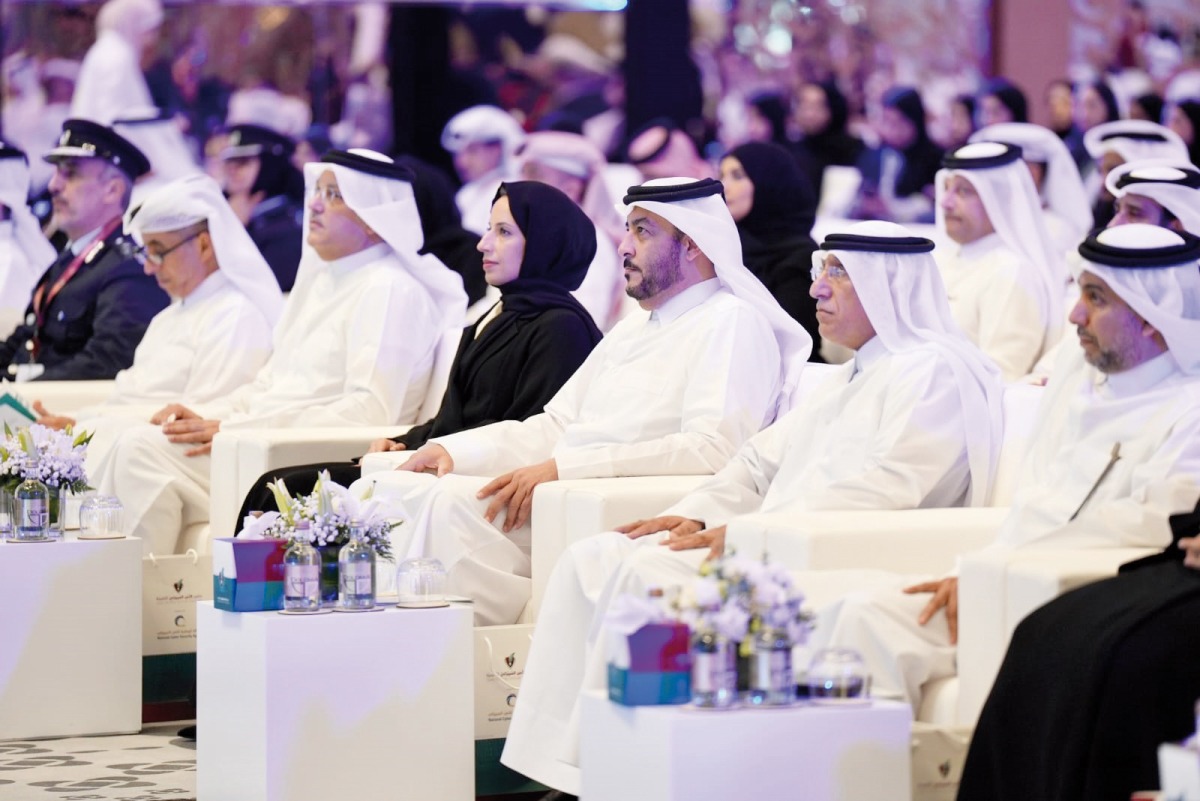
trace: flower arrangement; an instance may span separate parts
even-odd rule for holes
[[[328,471],[320,471],[312,494],[293,496],[281,478],[269,485],[280,511],[267,512],[255,520],[248,519],[240,536],[275,538],[294,540],[298,534],[297,523],[309,520],[308,540],[313,546],[342,545],[349,541],[351,521],[357,521],[363,526],[365,541],[380,558],[392,559],[390,531],[402,524],[403,520],[390,520],[398,515],[394,506],[372,498],[373,486],[361,497],[355,497],[349,489],[332,481]]]
[[[6,423],[4,427],[4,439],[0,449],[0,485],[10,491],[22,482],[31,479],[39,481],[52,488],[65,488],[74,493],[81,493],[89,489],[84,464],[88,444],[93,435],[84,431],[74,434],[70,427],[60,431],[36,423],[13,431]]]
[[[682,621],[697,633],[714,633],[732,642],[740,642],[742,655],[748,655],[752,649],[753,637],[765,628],[785,631],[792,644],[803,644],[812,626],[813,614],[803,609],[804,596],[795,586],[787,570],[766,560],[757,561],[728,552],[719,558],[705,561],[692,585],[683,587],[672,603]]]

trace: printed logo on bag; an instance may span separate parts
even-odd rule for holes
[[[181,579],[176,581],[173,586],[176,592],[182,592],[183,587],[185,582]]]
[[[938,771],[942,778],[946,778],[949,774],[951,769],[951,762],[948,760],[938,765]]]
[[[174,620],[174,625],[177,627],[182,627],[186,625],[186,620],[185,616],[181,615],[177,615]]]
[[[510,693],[506,698],[506,703],[509,708],[514,707],[517,697],[516,693]]]
[[[514,666],[516,659],[515,651],[509,655],[510,656],[505,657],[505,663],[507,667],[511,669]]]

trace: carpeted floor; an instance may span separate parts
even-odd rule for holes
[[[155,801],[194,801],[196,794],[195,743],[176,736],[180,723],[146,727],[142,734],[50,740],[0,742],[0,801]]]

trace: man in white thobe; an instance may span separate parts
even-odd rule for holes
[[[35,286],[41,276],[57,257],[55,249],[43,234],[40,225],[27,204],[30,187],[29,163],[25,152],[0,142],[0,338],[6,338],[22,320]]]
[[[514,154],[526,136],[523,129],[509,113],[496,106],[482,105],[466,109],[450,119],[443,130],[441,141],[442,147],[453,155],[456,172],[463,183],[456,195],[456,203],[460,211],[462,227],[481,236],[488,230],[491,203],[501,182],[518,178]]]
[[[1106,187],[1115,199],[1115,215],[1109,226],[1139,223],[1157,225],[1179,231],[1185,231],[1200,236],[1200,169],[1186,161],[1153,159],[1127,162],[1111,170],[1106,179]]]
[[[828,237],[814,257],[813,289],[822,336],[854,351],[856,355],[776,423],[747,442],[726,467],[660,516],[585,540],[567,550],[550,578],[502,761],[511,768],[566,792],[579,793],[577,701],[580,689],[604,686],[604,650],[599,640],[605,608],[616,595],[688,580],[711,550],[721,551],[727,521],[748,512],[915,508],[982,503],[989,490],[1001,439],[999,370],[956,328],[931,252],[933,244],[892,223],[863,222]]]
[[[272,356],[253,379],[225,397],[194,409],[171,403],[151,417],[151,424],[124,431],[93,478],[104,492],[118,496],[126,507],[126,532],[143,537],[148,548],[160,553],[173,553],[181,529],[207,521],[211,441],[218,429],[234,427],[352,426],[416,423],[421,404],[460,335],[466,301],[460,278],[431,255],[417,256],[423,237],[408,172],[384,156],[367,151],[333,152],[304,169],[310,198],[306,211],[307,242],[296,284],[275,331]]]
[[[70,117],[91,120],[107,126],[125,111],[154,105],[141,65],[142,54],[154,43],[163,20],[163,9],[159,0],[109,0],[100,10],[96,18],[96,40],[85,55],[80,67],[70,107]]]
[[[398,531],[411,539],[396,551],[441,559],[448,572],[448,591],[472,597],[477,625],[514,623],[530,596],[530,513],[533,489],[541,482],[560,479],[647,475],[711,474],[722,467],[742,443],[787,408],[812,341],[743,265],[735,225],[723,201],[721,184],[714,180],[662,179],[631,189],[624,199],[629,231],[620,248],[629,292],[651,314],[628,317],[606,336],[540,414],[523,421],[506,421],[432,440],[395,471],[373,473],[360,480],[401,501],[412,521]]]
[[[1088,195],[1077,167],[1069,150],[1057,134],[1044,126],[1020,122],[997,123],[983,128],[971,135],[969,142],[996,142],[1019,146],[1022,151],[1022,157],[1029,169],[1042,204],[1043,218],[1056,255],[1073,254],[1092,228],[1092,215]]]
[[[1018,147],[988,142],[967,145],[946,156],[936,180],[938,229],[953,245],[936,253],[955,320],[970,339],[998,364],[1006,380],[1014,380],[1028,373],[1044,350],[1053,345],[1061,334],[1066,277],[1065,259],[1054,250],[1042,218],[1041,203]]]
[[[1170,540],[1169,516],[1192,509],[1200,492],[1200,306],[1200,238],[1135,223],[1106,229],[1081,245],[1080,300],[1070,315],[1081,347],[1065,349],[1043,400],[1020,484],[991,551],[1036,548],[1164,547]],[[873,678],[873,694],[904,698],[918,708],[924,683],[955,674],[957,577],[936,579],[880,574],[866,592],[859,576],[844,586],[859,590],[821,608],[809,647],[844,646],[859,649]],[[827,587],[838,578],[828,573],[820,578]]]
[[[1093,209],[1096,227],[1106,227],[1111,217],[1113,197],[1107,189],[1107,177],[1109,172],[1124,163],[1149,159],[1168,159],[1185,162],[1189,161],[1187,146],[1176,132],[1158,123],[1147,120],[1126,119],[1107,122],[1090,128],[1084,135],[1084,146],[1098,168],[1088,176],[1089,195],[1093,198]]]
[[[122,426],[112,417],[142,421],[170,400],[196,405],[220,399],[253,379],[270,354],[272,332],[282,313],[283,298],[273,274],[212,178],[200,174],[167,184],[125,214],[125,231],[141,244],[137,255],[145,270],[172,299],[172,304],[153,318],[135,352],[133,366],[117,374],[112,395],[101,405],[78,412],[74,419],[53,414],[37,400],[34,405],[40,423],[59,428],[85,421],[82,427],[95,434],[88,451],[89,465],[96,465]]]

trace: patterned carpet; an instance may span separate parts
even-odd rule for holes
[[[52,740],[0,742],[0,801],[187,801],[194,801],[196,794],[195,743],[175,736],[182,723],[147,727],[141,734]]]

